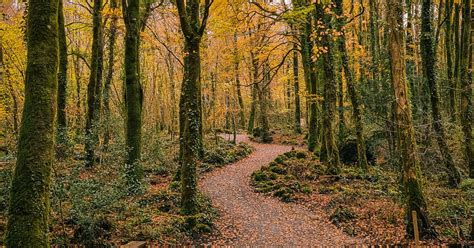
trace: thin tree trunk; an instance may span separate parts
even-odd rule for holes
[[[236,85],[236,90],[239,107],[239,124],[240,128],[244,128],[246,126],[245,125],[244,104],[241,91],[241,86],[239,74],[239,62],[238,45],[237,43],[238,39],[237,34],[238,33],[234,32],[234,78]]]
[[[102,0],[94,0],[93,13],[93,39],[92,44],[91,67],[89,81],[87,88],[87,105],[86,128],[86,139],[85,143],[86,157],[86,167],[93,167],[95,163],[95,150],[99,141],[98,128],[100,117],[102,83],[103,55],[103,46],[102,15],[101,11],[102,5]]]
[[[257,87],[256,85],[258,81],[258,62],[253,53],[251,53],[251,57],[253,72],[253,83],[251,89],[252,98],[248,124],[247,132],[250,134],[253,134],[255,119],[256,110],[257,98]]]
[[[431,0],[423,0],[422,5],[422,26],[420,44],[421,45],[422,57],[424,75],[427,82],[430,95],[431,110],[433,126],[436,133],[436,138],[442,157],[444,163],[448,170],[449,184],[454,187],[458,186],[460,182],[460,174],[455,165],[448,147],[444,127],[441,116],[438,89],[435,72],[436,56],[433,41],[433,33],[431,21],[432,17],[431,8],[432,3]]]
[[[465,151],[465,159],[469,169],[469,176],[474,179],[474,150],[472,132],[472,113],[473,109],[472,96],[472,77],[471,73],[472,65],[472,49],[471,45],[472,40],[471,33],[471,0],[462,0],[462,17],[461,54],[460,69],[461,103],[461,122],[464,138],[463,142]]]
[[[345,33],[342,29],[341,23],[338,23],[338,30],[342,32],[339,38],[338,43],[339,52],[341,53],[342,66],[344,70],[344,74],[347,82],[348,91],[352,106],[353,110],[353,117],[355,125],[355,129],[357,142],[357,150],[358,164],[360,168],[367,169],[368,166],[366,154],[366,148],[364,134],[364,125],[362,119],[362,110],[360,104],[360,96],[357,90],[355,85],[353,73],[349,65],[349,59],[346,46],[346,40]],[[343,0],[335,0],[336,8],[335,13],[341,16],[343,13]]]
[[[59,65],[58,76],[57,113],[57,127],[56,140],[58,144],[61,148],[57,150],[59,156],[63,156],[65,151],[63,149],[67,139],[67,119],[66,115],[67,79],[67,68],[68,64],[67,51],[66,35],[64,15],[63,6],[63,0],[59,0],[58,15],[58,24],[59,46]]]
[[[301,108],[299,90],[299,68],[298,57],[298,53],[296,49],[296,45],[294,46],[293,57],[293,71],[294,89],[294,93],[295,113],[294,117],[295,119],[295,124],[294,129],[297,134],[299,134],[302,132],[301,125]]]
[[[108,55],[108,64],[107,73],[104,84],[104,89],[103,100],[105,120],[105,126],[104,141],[103,145],[106,152],[111,138],[111,132],[110,127],[111,121],[110,98],[110,94],[111,86],[113,78],[115,57],[115,45],[117,37],[117,28],[118,16],[114,13],[117,8],[117,4],[116,0],[111,0],[110,5],[111,8],[114,12],[111,19],[109,34],[108,46],[109,50]]]
[[[28,5],[27,38],[27,63],[25,89],[25,99],[18,148],[16,165],[11,186],[7,228],[5,241],[7,247],[24,247],[41,248],[50,246],[48,233],[49,229],[50,191],[51,177],[54,155],[54,127],[57,103],[58,63],[59,59],[58,50],[58,0],[30,0]]]

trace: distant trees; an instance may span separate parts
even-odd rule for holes
[[[28,6],[27,37],[27,63],[25,89],[25,98],[18,147],[17,159],[11,189],[6,237],[6,247],[49,247],[49,219],[51,174],[54,157],[54,127],[57,105],[58,61],[58,12],[59,4],[58,0],[30,0]]]

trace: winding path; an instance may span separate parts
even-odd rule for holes
[[[269,163],[278,155],[291,150],[290,146],[270,144],[261,144],[250,142],[246,136],[240,134],[237,140],[250,143],[256,150],[247,158],[209,173],[201,179],[200,187],[211,199],[214,205],[220,211],[220,217],[216,224],[216,232],[208,238],[207,243],[214,245],[257,246],[292,246],[340,246],[358,244],[357,240],[349,237],[329,222],[327,215],[321,210],[309,210],[300,205],[284,203],[276,199],[259,194],[254,192],[250,185],[250,177],[252,172]]]

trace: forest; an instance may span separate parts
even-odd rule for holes
[[[469,0],[96,0],[1,0],[0,10],[0,247],[159,247],[163,246],[328,247],[382,246],[474,247],[474,170],[472,52],[474,25],[474,2]]]

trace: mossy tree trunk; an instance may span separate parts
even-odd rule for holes
[[[420,41],[422,57],[421,55],[424,75],[428,86],[430,97],[432,119],[432,123],[434,130],[436,133],[436,138],[442,157],[444,163],[447,168],[447,171],[449,179],[449,184],[454,187],[457,187],[460,182],[460,174],[454,163],[453,159],[449,150],[445,133],[445,129],[442,120],[440,109],[440,103],[436,75],[435,73],[436,57],[433,41],[434,32],[433,32],[431,23],[432,15],[432,0],[423,0],[422,5],[422,12],[421,35]]]
[[[419,177],[420,177],[415,138],[410,104],[408,100],[408,90],[406,77],[405,44],[405,32],[403,29],[403,19],[404,13],[402,5],[399,0],[389,0],[387,8],[388,27],[390,28],[390,43],[389,47],[391,62],[391,80],[396,101],[395,109],[396,121],[398,136],[397,147],[401,165],[401,181],[403,185],[404,197],[406,208],[405,207],[407,221],[406,224],[406,231],[409,236],[413,237],[412,215],[412,211],[416,211],[419,221],[419,229],[422,237],[434,237],[436,233],[427,215],[427,207],[422,190]]]
[[[140,81],[140,64],[139,60],[140,34],[141,19],[140,12],[140,0],[122,0],[123,16],[126,28],[125,39],[125,103],[127,112],[126,127],[126,146],[127,150],[126,169],[126,182],[130,193],[137,193],[140,191],[143,178],[143,171],[140,163],[141,155],[141,144],[143,91]]]
[[[66,141],[67,143],[67,118],[66,114],[67,80],[67,68],[68,64],[66,35],[64,15],[63,6],[63,0],[59,0],[58,15],[58,24],[59,46],[59,59],[58,82],[57,107],[57,124],[56,141],[58,146],[57,155],[60,157],[64,156]]]
[[[264,62],[263,67],[263,73],[264,73],[261,87],[258,83],[257,85],[259,105],[259,112],[260,138],[263,143],[269,143],[273,140],[271,136],[269,128],[268,113],[268,106],[270,90],[269,88],[270,80],[270,74],[269,76],[270,71],[269,64]]]
[[[59,4],[58,0],[30,0],[28,6],[27,35],[27,63],[25,89],[25,99],[18,146],[17,159],[11,189],[6,236],[6,247],[27,247],[31,248],[40,247],[50,247],[48,234],[49,228],[50,191],[51,175],[54,157],[54,127],[57,103],[58,65],[59,54],[58,47],[58,12]]]
[[[301,125],[301,110],[299,83],[299,69],[298,54],[296,44],[293,49],[294,49],[293,54],[293,73],[294,95],[294,100],[295,110],[294,117],[295,121],[294,126],[295,133],[299,134],[302,132]]]
[[[472,57],[471,36],[472,38],[471,29],[471,0],[462,0],[462,23],[461,46],[460,75],[461,97],[461,106],[460,110],[461,116],[461,123],[464,136],[464,147],[465,159],[469,169],[469,176],[474,179],[474,150],[472,132],[472,122],[473,124],[472,115],[473,108],[472,97],[472,77],[471,73],[472,65]]]
[[[306,100],[308,109],[308,151],[315,151],[318,144],[318,134],[317,111],[317,82],[315,62],[312,55],[313,47],[313,41],[311,40],[311,36],[313,28],[311,17],[309,13],[302,23],[296,23],[295,27],[298,31],[300,41],[302,62],[303,69],[306,88],[308,92],[308,96]],[[307,2],[304,0],[294,0],[293,3],[296,9],[306,6]]]
[[[345,32],[342,28],[341,19],[337,24],[337,30],[341,32],[341,34],[338,40],[337,44],[340,54],[342,66],[344,71],[344,75],[346,79],[347,84],[347,88],[352,106],[353,112],[353,120],[355,124],[355,129],[357,145],[357,152],[358,164],[360,168],[367,169],[368,166],[366,154],[366,147],[364,133],[364,125],[362,119],[362,110],[360,104],[360,95],[356,87],[354,80],[353,72],[349,65],[349,57],[347,52]],[[343,0],[336,0],[335,2],[336,6],[335,13],[341,17],[343,13]]]
[[[331,44],[329,35],[327,32],[322,35],[322,46],[326,48],[326,52],[322,56],[322,60],[324,75],[324,86],[323,95],[324,99],[323,106],[323,126],[322,124],[325,146],[324,144],[325,152],[325,161],[329,166],[329,172],[333,174],[339,173],[340,169],[340,164],[339,153],[335,137],[335,125],[334,121],[336,118],[337,92],[337,82],[334,70],[334,59],[332,51],[332,44]],[[316,18],[319,18],[326,27],[331,28],[330,17],[324,13],[322,3],[318,3],[316,6]]]
[[[86,128],[86,139],[85,143],[86,157],[86,167],[93,167],[95,163],[95,150],[99,140],[98,127],[100,119],[101,104],[102,80],[103,58],[103,34],[102,11],[102,7],[103,3],[102,0],[94,0],[93,13],[93,25],[92,50],[90,67],[90,75],[87,90],[87,105]]]
[[[177,0],[176,3],[182,31],[184,36],[184,49],[185,53],[184,62],[184,72],[181,92],[180,107],[180,144],[182,208],[184,214],[194,214],[196,211],[196,202],[197,182],[196,167],[199,158],[203,156],[202,135],[201,85],[200,80],[201,61],[200,60],[200,42],[206,27],[211,1],[206,0],[202,7],[199,0],[188,0],[185,5],[184,0]],[[200,17],[200,8],[203,7],[203,14],[202,21]]]
[[[454,5],[454,0],[446,0],[445,3],[446,7],[445,22],[445,41],[446,63],[447,76],[449,91],[449,113],[452,121],[454,122],[456,119],[456,114],[457,110],[455,97],[456,93],[456,85],[453,79],[453,58],[452,53],[453,49],[452,46],[453,36],[451,31],[453,27],[452,26],[452,16]]]
[[[111,0],[110,7],[113,12],[111,19],[110,27],[109,31],[108,48],[108,64],[107,73],[104,84],[103,102],[105,123],[104,143],[103,144],[105,152],[107,151],[109,143],[111,139],[111,133],[110,126],[111,122],[110,99],[110,94],[111,86],[113,78],[115,57],[115,47],[117,36],[117,27],[118,17],[115,12],[117,9],[117,0]]]

